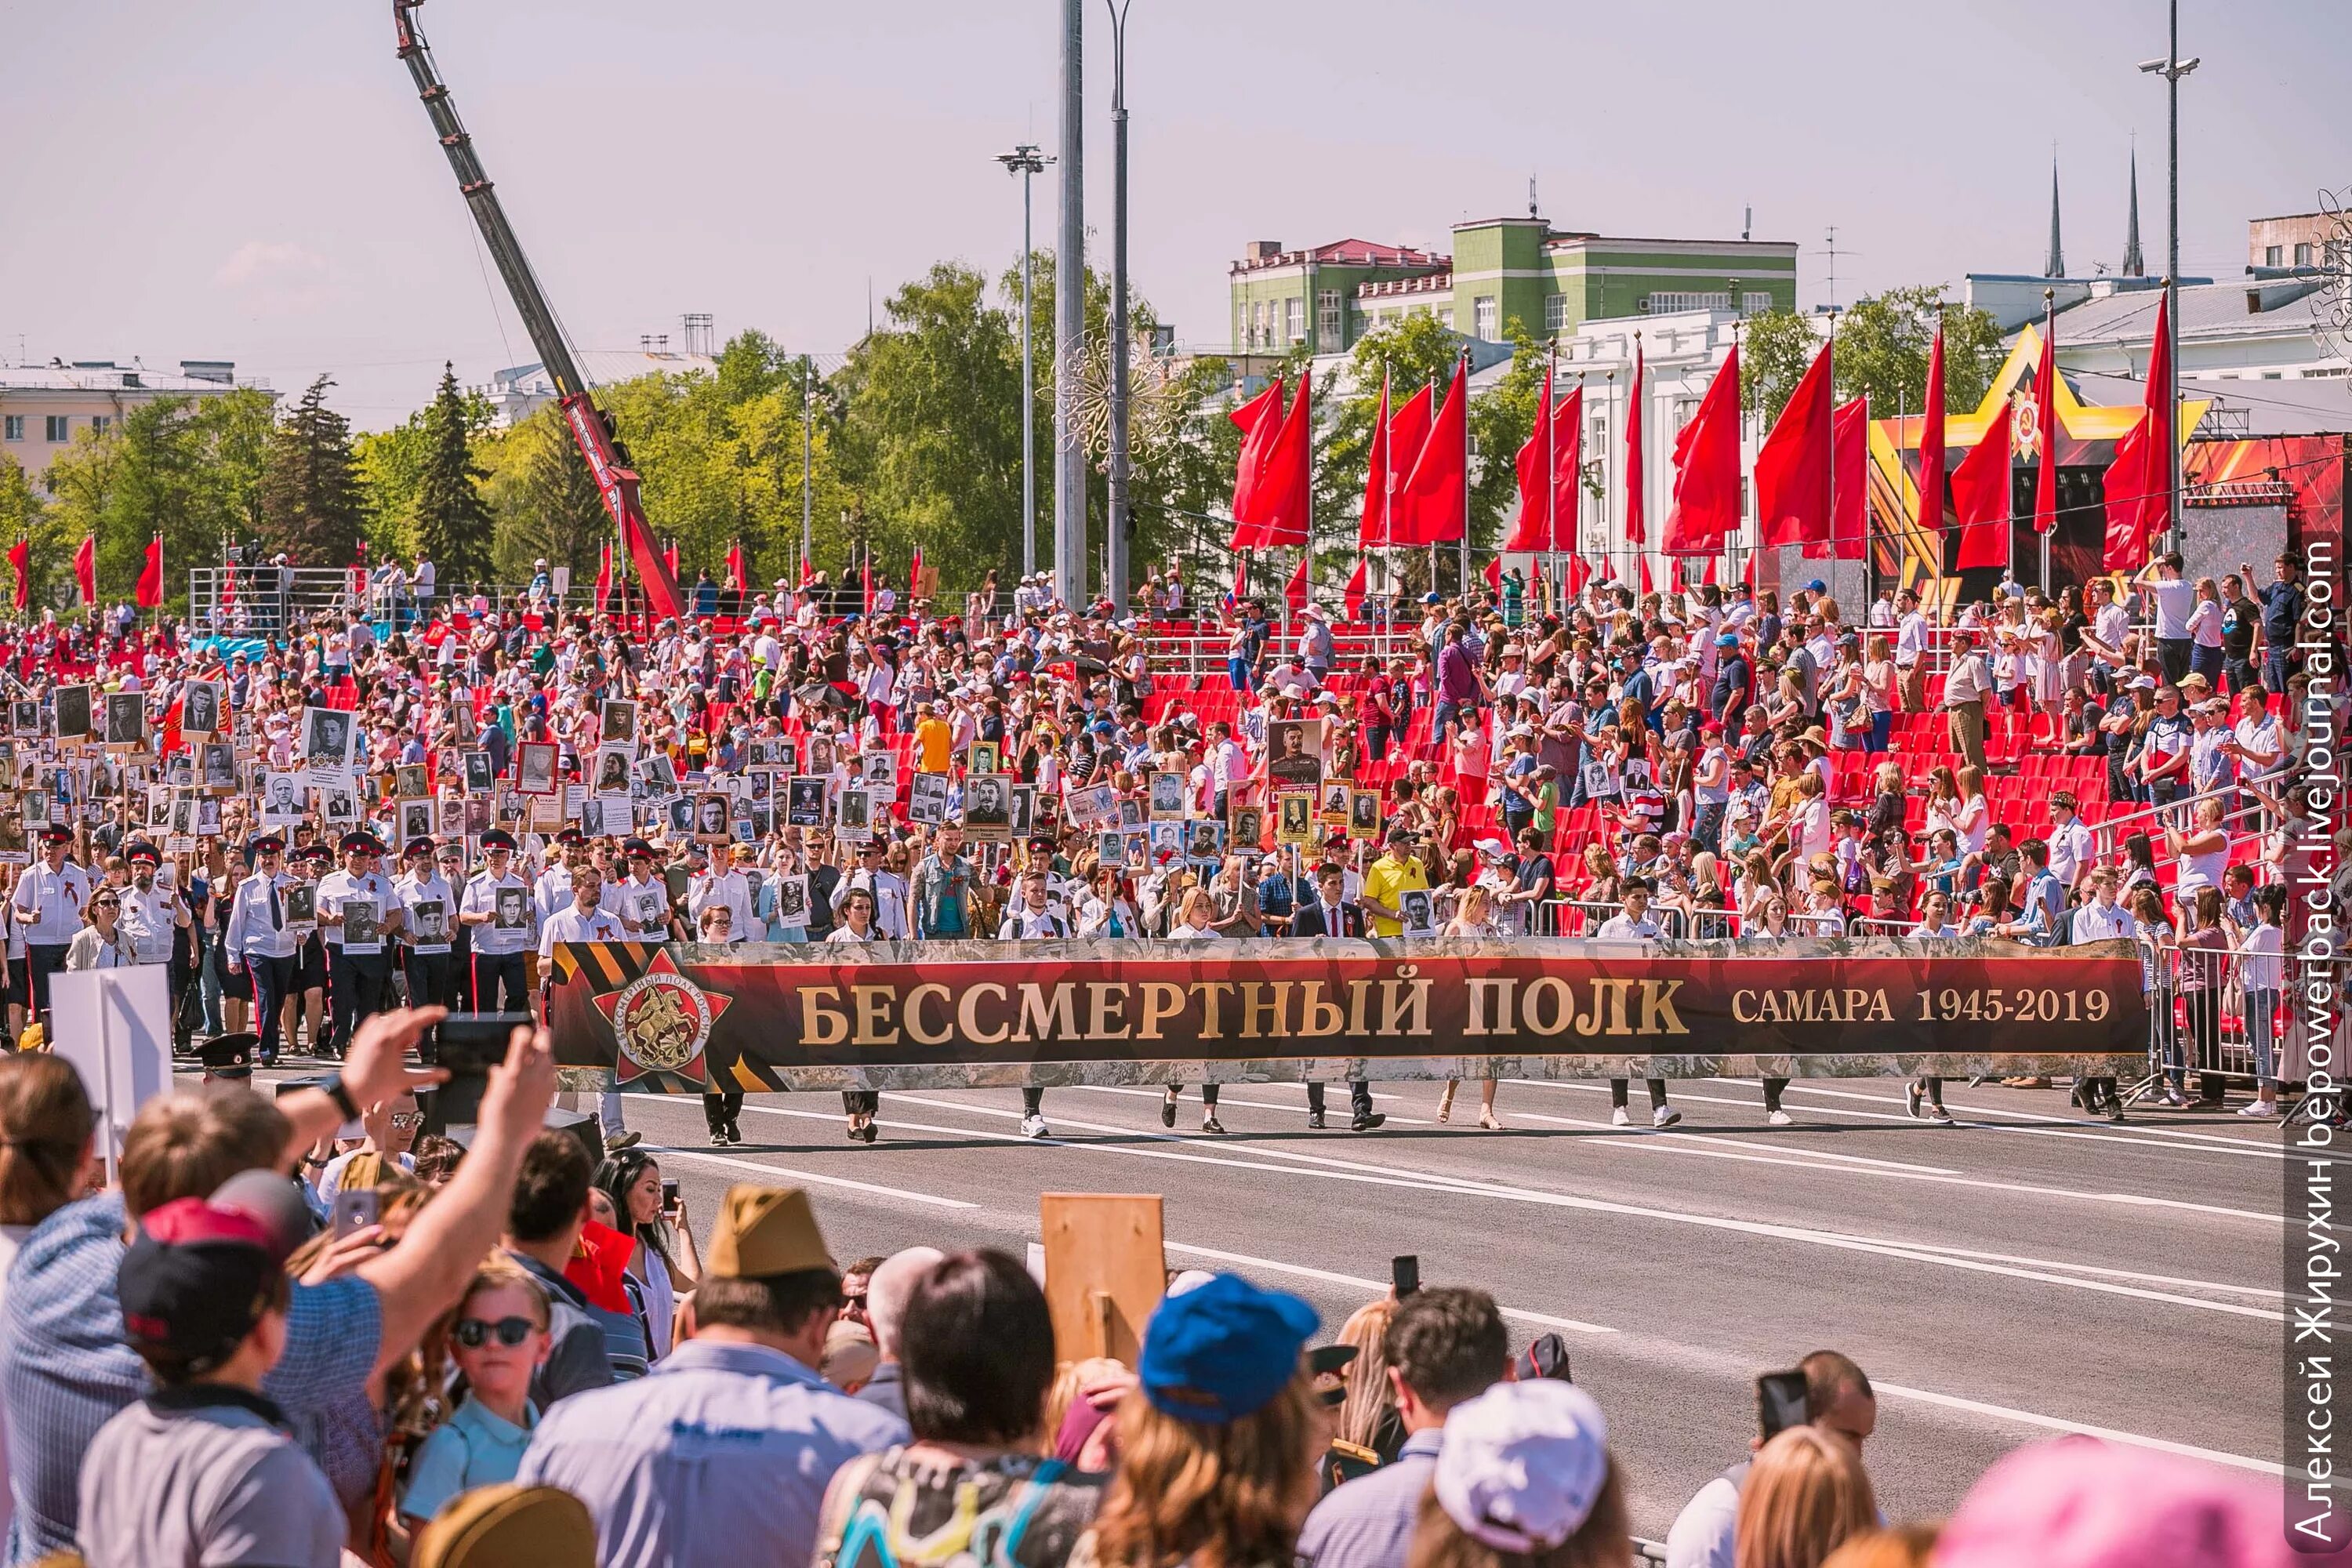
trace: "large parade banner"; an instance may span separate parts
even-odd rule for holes
[[[568,943],[558,948],[551,1017],[560,1065],[611,1072],[622,1089],[647,1093],[1343,1079],[1660,1077],[2125,1072],[2145,1054],[2150,1021],[2137,948],[2127,941],[2039,950],[2003,941],[1923,943],[1889,940],[1625,943],[1560,940],[1391,942],[1305,939],[1176,944],[1145,942],[1009,942],[730,946]]]

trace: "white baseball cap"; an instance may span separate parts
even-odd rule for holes
[[[1501,1552],[1529,1553],[1559,1547],[1582,1525],[1600,1500],[1610,1472],[1605,1416],[1591,1396],[1570,1383],[1542,1379],[1502,1384],[1454,1408],[1446,1420],[1433,1483],[1435,1498],[1450,1520],[1465,1533]]]

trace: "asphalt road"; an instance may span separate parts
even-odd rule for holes
[[[1022,1247],[1037,1237],[1037,1194],[1047,1190],[1162,1193],[1171,1265],[1232,1268],[1307,1296],[1324,1314],[1327,1332],[1384,1288],[1392,1255],[1418,1253],[1424,1281],[1487,1288],[1511,1316],[1517,1342],[1554,1328],[1569,1342],[1575,1375],[1608,1410],[1639,1533],[1659,1537],[1692,1491],[1746,1450],[1755,1375],[1824,1346],[1851,1353],[1879,1385],[1879,1426],[1865,1452],[1885,1510],[1895,1519],[1940,1516],[1993,1459],[2020,1443],[2073,1430],[2195,1454],[2217,1464],[2278,1474],[2284,1141],[2277,1127],[2229,1117],[2145,1114],[2121,1129],[2072,1115],[2062,1093],[1950,1087],[1955,1129],[1906,1121],[1896,1080],[1800,1082],[1786,1097],[1796,1126],[1768,1128],[1755,1083],[1705,1079],[1674,1088],[1685,1123],[1667,1133],[1611,1128],[1604,1084],[1503,1084],[1504,1131],[1477,1131],[1474,1085],[1450,1128],[1434,1124],[1435,1085],[1377,1085],[1389,1126],[1368,1135],[1307,1131],[1298,1086],[1229,1086],[1222,1101],[1226,1137],[1199,1134],[1197,1094],[1187,1092],[1174,1132],[1160,1128],[1157,1089],[1054,1089],[1046,1099],[1051,1141],[1022,1142],[1014,1090],[886,1094],[878,1144],[847,1143],[834,1096],[767,1097],[746,1106],[740,1148],[709,1148],[698,1101],[631,1097],[626,1115],[681,1183],[700,1235],[725,1184],[740,1179],[810,1184],[833,1250],[843,1259],[919,1243]]]

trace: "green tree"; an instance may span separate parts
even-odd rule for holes
[[[1777,418],[1823,342],[1806,317],[1794,310],[1775,309],[1749,316],[1744,323],[1740,340],[1742,397],[1745,407],[1760,413],[1765,429]]]
[[[1866,395],[1874,417],[1923,410],[1928,355],[1940,313],[1946,343],[1944,390],[1948,413],[1970,412],[1979,405],[2006,354],[1999,327],[1990,314],[1979,309],[1948,303],[1940,285],[1897,288],[1861,300],[1838,319],[1833,395],[1841,402]],[[1789,310],[1770,310],[1748,318],[1742,338],[1743,397],[1748,406],[1762,413],[1766,428],[1775,420],[1824,341],[1811,320]]]
[[[580,457],[560,407],[551,404],[538,410],[504,435],[490,450],[491,470],[484,490],[492,514],[492,573],[477,573],[477,579],[527,583],[536,558],[570,567],[577,583],[593,583],[600,544],[615,534],[585,460]],[[442,579],[456,584],[455,573]]]
[[[295,409],[275,428],[265,455],[260,483],[260,513],[264,542],[310,565],[345,565],[356,559],[363,530],[364,511],[348,420],[327,405],[324,395],[335,383],[323,373],[312,382]]]
[[[473,428],[451,364],[445,361],[445,372],[433,402],[422,417],[425,446],[414,506],[411,531],[415,550],[452,581],[474,581],[489,576],[492,558],[492,521],[478,487],[488,472],[475,458]]]

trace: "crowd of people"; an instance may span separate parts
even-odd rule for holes
[[[1136,616],[1059,604],[1042,578],[971,593],[954,609],[826,582],[693,593],[696,616],[654,626],[556,602],[546,573],[515,601],[429,593],[421,564],[384,621],[378,592],[257,641],[96,616],[0,632],[14,699],[4,758],[24,811],[0,822],[0,910],[12,1037],[47,1005],[47,976],[63,967],[168,963],[180,1038],[251,1036],[265,1064],[293,1049],[331,1060],[360,1020],[396,1001],[486,1009],[535,1003],[556,941],[815,942],[1307,937],[1904,938],[2138,942],[2158,1007],[2148,1096],[2209,1109],[2242,1086],[2247,1115],[2275,1116],[2300,1069],[2280,962],[2303,906],[2281,897],[2294,849],[2321,829],[2292,772],[2290,738],[2308,701],[2293,562],[2191,583],[2168,555],[2137,577],[1937,605],[1891,585],[1854,614],[1815,582],[1788,592],[1707,584],[1649,594],[1596,582],[1567,600],[1508,576],[1502,595],[1398,596],[1366,624],[1232,597],[1195,609],[1172,572],[1152,577]],[[2120,1116],[2125,1096],[2098,1079],[2069,1086],[2082,1110]],[[852,1138],[875,1136],[875,1107],[861,1096],[845,1111]],[[1914,1114],[1946,1121],[1940,1083],[1920,1081]],[[733,1110],[713,1097],[710,1138],[734,1140]],[[1653,1123],[1677,1116],[1653,1082]],[[1502,1124],[1487,1084],[1478,1121]],[[1360,1094],[1351,1128],[1379,1124]]]
[[[700,1243],[653,1154],[596,1157],[572,1128],[546,1126],[556,1075],[546,1033],[521,1026],[487,1082],[469,1143],[401,1138],[396,1107],[441,1087],[404,1060],[437,1011],[403,1008],[361,1023],[338,1076],[270,1100],[235,1081],[176,1089],[141,1105],[106,1184],[89,1091],[66,1059],[32,1051],[0,1060],[0,1247],[12,1254],[0,1306],[0,1394],[10,1563],[136,1568],[211,1565],[636,1568],[741,1563],[833,1568],[1631,1568],[1636,1550],[1617,1444],[1640,1432],[1641,1409],[1577,1385],[1557,1335],[1518,1350],[1495,1299],[1476,1287],[1412,1282],[1358,1310],[1328,1341],[1310,1303],[1234,1275],[1176,1274],[1144,1324],[1133,1363],[1062,1353],[1042,1282],[1003,1252],[919,1247],[843,1263],[803,1188],[729,1187]],[[2186,1459],[2079,1437],[2019,1449],[1978,1480],[1947,1521],[1893,1521],[1864,1461],[1881,1418],[1868,1374],[1846,1355],[1822,1350],[1757,1380],[1757,1428],[1744,1453],[1727,1409],[1726,1471],[1698,1489],[1647,1557],[1676,1568],[2281,1568],[2289,1562],[2275,1491]],[[313,1205],[324,1186],[373,1200],[322,1228]],[[356,1105],[365,1136],[338,1139]]]

